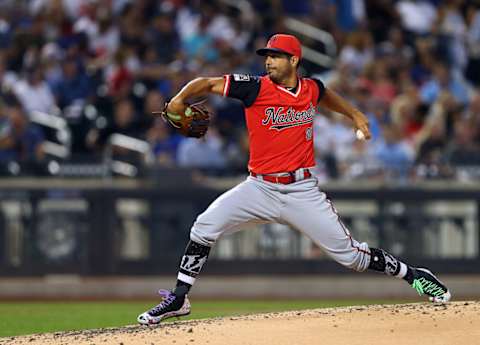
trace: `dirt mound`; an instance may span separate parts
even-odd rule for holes
[[[480,301],[465,301],[451,303],[447,305],[436,305],[424,303],[397,305],[384,305],[321,309],[230,317],[191,321],[182,321],[167,323],[152,327],[138,326],[69,332],[61,332],[0,339],[0,344],[40,344],[44,345],[55,344],[98,344],[130,345],[173,344],[243,345],[258,344],[292,345],[315,344],[355,345],[386,344],[390,345],[403,344],[426,344],[431,345],[480,344]]]

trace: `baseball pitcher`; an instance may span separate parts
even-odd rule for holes
[[[312,126],[317,106],[343,114],[351,119],[358,137],[367,139],[371,137],[366,116],[316,78],[300,78],[296,72],[302,56],[301,44],[293,35],[277,34],[270,38],[265,48],[257,50],[257,54],[265,57],[266,75],[261,77],[235,74],[214,78],[197,78],[188,83],[165,107],[162,116],[185,135],[196,137],[204,135],[208,127],[209,120],[208,113],[198,105],[189,105],[188,100],[212,93],[237,99],[243,102],[250,143],[249,176],[244,181],[215,200],[196,220],[191,229],[189,241],[181,261],[176,286],[172,291],[161,290],[162,302],[137,317],[140,324],[156,324],[169,317],[186,315],[190,313],[190,303],[187,296],[197,277],[207,260],[210,250],[222,234],[235,232],[248,223],[269,223],[274,222],[288,225],[308,236],[329,256],[340,264],[360,272],[372,270],[404,280],[421,294],[427,294],[432,302],[443,303],[450,301],[451,294],[445,285],[428,269],[410,266],[383,250],[355,240],[340,219],[335,208],[325,194],[319,190],[317,180],[309,170],[315,165]]]

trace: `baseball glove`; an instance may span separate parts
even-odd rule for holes
[[[165,103],[164,109],[160,112],[152,112],[155,114],[160,114],[164,120],[186,137],[192,137],[199,138],[204,136],[207,132],[210,121],[210,112],[202,105],[204,101],[192,104],[187,107],[184,114],[180,114],[172,113],[167,111],[168,103]]]

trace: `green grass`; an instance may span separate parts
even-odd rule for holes
[[[106,302],[8,302],[0,303],[0,337],[48,332],[109,327],[128,325],[136,323],[136,316],[159,302],[157,301],[144,301],[126,302],[122,301]],[[317,300],[275,300],[271,301],[249,300],[229,300],[227,301],[194,301],[191,315],[185,319],[195,319],[255,313],[340,306],[371,304],[393,303],[392,301],[370,300],[335,300],[331,301]]]

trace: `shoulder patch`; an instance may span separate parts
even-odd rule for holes
[[[241,74],[233,74],[233,77],[235,81],[250,81],[250,77],[249,75]]]

